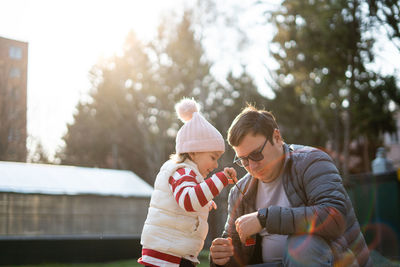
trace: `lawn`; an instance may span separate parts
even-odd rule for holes
[[[113,262],[101,263],[82,263],[70,264],[72,263],[67,264],[55,263],[41,264],[40,267],[139,267],[144,266],[138,263],[137,264],[137,259],[134,259],[130,260],[125,260]],[[201,263],[196,267],[204,267],[209,266],[208,257],[209,252],[208,250],[204,250],[200,253],[199,258],[199,259]],[[19,266],[14,266],[17,267],[36,267],[39,265],[17,265]]]
[[[143,266],[137,263],[136,259],[131,260],[126,260],[113,262],[103,263],[93,263],[71,264],[41,264],[40,267],[138,267]],[[374,266],[381,267],[379,266],[390,267],[400,267],[400,262],[397,261],[393,262],[390,261],[375,251],[371,251],[371,256],[373,260]],[[205,267],[209,266],[208,258],[209,250],[203,250],[199,256],[200,264],[196,267]],[[39,265],[18,265],[17,267],[36,267]]]

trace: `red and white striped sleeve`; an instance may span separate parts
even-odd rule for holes
[[[197,211],[203,207],[211,200],[221,192],[224,187],[228,184],[228,179],[223,172],[219,172],[211,176],[211,177],[200,183],[197,183],[196,179],[196,175],[194,171],[188,168],[179,168],[169,179],[169,184],[175,198],[175,199],[180,207],[189,212]]]

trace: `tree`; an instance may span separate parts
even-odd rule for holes
[[[270,19],[277,26],[277,32],[273,40],[272,54],[280,66],[276,72],[275,80],[276,84],[275,91],[277,96],[274,101],[279,113],[285,114],[284,127],[300,134],[296,137],[302,138],[310,144],[323,147],[328,140],[332,142],[336,154],[345,156],[342,167],[343,174],[347,175],[351,141],[376,129],[380,132],[392,130],[387,125],[391,124],[392,117],[384,117],[389,121],[378,124],[361,111],[361,105],[374,106],[381,114],[390,101],[386,97],[384,105],[374,100],[373,93],[366,93],[377,85],[376,80],[385,81],[379,75],[367,70],[366,64],[373,61],[372,46],[374,40],[363,35],[367,25],[363,22],[364,15],[359,1],[299,1],[287,0],[282,3],[282,8],[276,12],[272,13]],[[358,123],[362,117],[367,122],[368,128],[363,127]],[[360,104],[359,100],[362,95],[366,95],[365,102]],[[292,114],[301,114],[296,117]],[[301,132],[306,133],[302,136]]]
[[[42,144],[38,139],[31,136],[28,139],[31,144],[30,149],[28,153],[28,157],[27,162],[38,163],[47,164],[51,164],[51,160],[49,158],[48,154],[45,150]]]
[[[369,7],[369,14],[373,24],[376,24],[377,27],[382,26],[387,35],[400,52],[400,6],[399,1],[393,0],[369,0],[365,2],[367,2]]]
[[[174,104],[183,97],[195,97],[199,102],[204,104],[203,112],[207,118],[217,98],[222,100],[221,93],[225,90],[215,80],[210,73],[210,64],[204,56],[204,51],[192,28],[190,11],[185,11],[181,21],[175,24],[171,20],[160,25],[159,36],[149,44],[144,45],[135,38],[133,33],[128,35],[122,56],[116,56],[94,67],[92,71],[92,78],[93,90],[90,101],[78,105],[73,124],[68,126],[68,132],[64,138],[66,145],[64,150],[60,155],[63,164],[74,164],[79,165],[129,169],[134,171],[153,184],[157,172],[160,167],[175,150],[174,139],[180,125],[174,110]],[[217,110],[223,112],[223,104]],[[172,28],[164,28],[163,25],[170,25]]]
[[[94,88],[92,92],[90,101],[78,104],[73,124],[68,125],[68,133],[63,137],[66,144],[65,148],[60,154],[61,164],[71,164],[83,166],[94,166],[106,168],[128,169],[133,171],[147,180],[147,158],[145,153],[146,127],[142,127],[141,123],[144,119],[145,109],[139,104],[146,100],[142,94],[142,90],[147,90],[152,82],[148,81],[151,77],[150,63],[142,45],[131,32],[128,36],[124,48],[124,53],[122,57],[114,57],[95,66],[92,71],[92,83]]]
[[[175,22],[172,17],[166,17],[160,25],[158,37],[150,43],[152,57],[155,59],[154,64],[156,75],[157,89],[150,92],[150,97],[154,100],[151,104],[153,109],[154,124],[157,128],[157,138],[160,149],[159,158],[155,161],[159,167],[175,149],[174,142],[175,135],[180,125],[175,114],[174,108],[174,104],[179,101],[182,97],[195,97],[198,102],[206,104],[208,96],[213,93],[214,87],[218,86],[215,80],[210,73],[210,62],[205,58],[203,49],[200,40],[196,39],[192,23],[192,15],[191,11],[186,10],[182,16],[181,21]],[[207,106],[205,104],[203,112],[207,115]],[[171,25],[170,29],[164,26]],[[159,133],[167,133],[167,135],[163,135]]]

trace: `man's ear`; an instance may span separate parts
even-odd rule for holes
[[[282,139],[279,129],[274,129],[273,138],[274,142],[278,142],[282,141]]]

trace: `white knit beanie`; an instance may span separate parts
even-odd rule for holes
[[[217,129],[208,122],[199,112],[199,105],[192,99],[184,98],[174,106],[179,118],[184,122],[184,124],[177,133],[176,142],[176,153],[179,154],[193,152],[202,152],[225,151],[225,144],[222,136]]]

